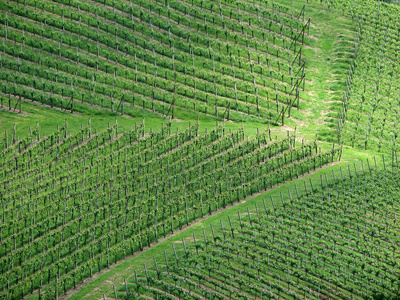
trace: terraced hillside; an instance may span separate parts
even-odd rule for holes
[[[159,255],[132,274],[116,292],[118,299],[260,299],[379,299],[397,299],[399,279],[399,233],[398,216],[399,170],[396,166],[392,169],[378,171],[349,169],[350,175],[336,174],[337,178],[334,182],[326,182],[324,177],[322,188],[314,190],[311,180],[306,193],[299,195],[297,190],[289,190],[279,199],[268,199],[269,205],[265,204],[267,200],[246,211],[238,211],[238,215],[231,215],[203,230],[203,234],[187,235],[172,244],[169,250]],[[108,296],[114,299],[114,292]]]

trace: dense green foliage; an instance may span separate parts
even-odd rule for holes
[[[1,92],[8,97],[2,104],[7,105],[12,98],[31,100],[74,111],[74,102],[80,102],[127,114],[133,114],[132,106],[137,106],[166,116],[185,117],[184,110],[237,121],[254,119],[260,122],[276,121],[283,108],[289,110],[292,105],[299,107],[299,90],[305,77],[301,57],[301,49],[306,39],[304,35],[307,25],[300,19],[293,19],[287,16],[288,7],[277,4],[259,3],[255,6],[244,2],[234,4],[229,1],[215,3],[201,0],[191,1],[129,1],[121,0],[90,2],[65,0],[57,2],[30,0],[22,2],[10,1],[0,3],[1,42]]]
[[[394,299],[399,296],[400,244],[399,210],[400,172],[397,166],[389,170],[361,172],[354,168],[350,174],[336,174],[337,179],[330,183],[321,178],[323,188],[313,190],[312,181],[304,195],[296,195],[297,190],[289,191],[279,199],[271,199],[273,205],[260,207],[245,211],[213,225],[200,236],[188,236],[179,243],[175,242],[165,256],[154,257],[154,262],[134,274],[118,292],[120,299],[147,299],[143,296],[150,296],[155,299],[245,299],[319,299],[329,297],[336,299],[371,298]]]
[[[88,116],[89,124],[72,133],[67,122],[46,136],[26,112],[29,130],[21,139],[9,123],[0,141],[0,298],[19,299],[30,294],[46,299],[55,298],[86,278],[201,218],[244,199],[340,159],[343,147],[390,153],[397,158],[400,108],[399,84],[400,6],[370,0],[282,1],[130,0],[8,0],[0,3],[0,126],[4,125],[2,113],[23,116],[24,106],[48,107],[66,115]],[[148,266],[116,291],[123,297],[194,298],[323,298],[332,295],[340,299],[380,297],[388,300],[399,295],[399,228],[397,224],[399,169],[395,167],[384,171],[353,171],[347,181],[342,174],[330,184],[321,177],[322,190],[315,190],[311,185],[303,196],[294,191],[278,200],[267,199],[264,205],[221,221],[196,240],[189,236],[163,257],[155,257],[156,265]],[[108,124],[108,130],[95,131],[89,117],[95,114],[139,121],[142,116],[156,116],[151,122],[129,123],[129,130]],[[218,123],[208,131],[199,130],[199,119]],[[339,143],[329,151],[318,148],[317,140]],[[174,130],[172,124],[181,120],[190,121],[184,130]],[[248,137],[239,121],[250,123],[255,133]],[[236,126],[234,131],[226,129],[225,122]]]
[[[343,106],[339,114],[339,138],[342,142],[355,147],[361,147],[365,149],[375,149],[381,151],[395,151],[399,150],[398,141],[399,111],[400,104],[399,85],[400,74],[399,67],[400,24],[397,19],[400,13],[400,7],[376,1],[367,1],[361,4],[349,2],[339,7],[348,11],[357,25],[354,39],[354,51],[353,58],[350,62],[346,82],[346,89],[343,96]]]
[[[261,132],[254,138],[245,138],[243,130],[228,133],[222,125],[209,132],[198,134],[198,123],[181,132],[172,133],[169,125],[159,132],[145,132],[144,123],[136,126],[135,130],[118,134],[117,124],[102,132],[92,132],[90,124],[79,132],[69,135],[66,124],[50,136],[40,138],[36,129],[25,141],[15,142],[2,152],[1,171],[1,201],[0,264],[2,296],[8,299],[19,298],[42,286],[39,297],[54,298],[57,291],[61,293],[83,279],[136,251],[196,219],[274,185],[288,180],[337,159],[341,152],[339,147],[323,154],[319,151],[316,142],[295,144],[295,136],[273,141],[268,130]]]

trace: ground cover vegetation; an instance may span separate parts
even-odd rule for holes
[[[380,2],[368,2],[368,5],[356,5],[352,9],[353,18],[358,24],[357,32],[354,44],[354,56],[349,66],[349,70],[346,82],[346,90],[343,97],[343,107],[340,112],[339,134],[344,143],[365,149],[372,148],[389,151],[397,151],[398,147],[397,143],[399,114],[399,94],[398,49],[400,38],[400,28],[398,23],[393,20],[400,12],[397,6],[385,6],[382,10]]]
[[[322,175],[320,188],[314,188],[311,180],[303,195],[296,189],[286,191],[280,198],[268,199],[273,205],[267,206],[264,199],[261,205],[237,213],[212,224],[201,233],[190,235],[172,243],[167,251],[156,256],[128,278],[122,286],[116,288],[108,297],[123,299],[213,299],[328,299],[396,299],[399,294],[399,242],[398,209],[399,173],[398,166],[382,171],[371,170],[369,164],[367,170],[347,169],[338,174],[336,180],[329,182]]]
[[[2,104],[10,106],[22,99],[35,101],[73,111],[75,102],[98,106],[112,111],[130,114],[134,105],[166,116],[181,117],[184,109],[196,114],[202,113],[231,120],[240,121],[244,118],[261,122],[277,122],[278,116],[287,110],[289,116],[292,107],[300,107],[299,89],[305,84],[305,69],[301,54],[302,45],[307,42],[306,31],[310,23],[304,23],[304,15],[300,18],[288,18],[287,7],[275,3],[272,11],[262,3],[257,4],[221,2],[217,4],[206,1],[134,1],[104,1],[94,2],[66,1],[57,2],[32,0],[28,1],[8,1],[1,4],[2,40]]]
[[[243,299],[354,298],[399,299],[399,286],[397,204],[399,170],[397,164],[399,109],[399,70],[398,61],[400,37],[399,6],[372,0],[277,1],[131,0],[0,0],[0,294],[3,299],[66,299],[79,286],[124,261],[136,267],[140,262],[144,267],[106,284],[100,278],[96,288],[112,299]],[[326,169],[317,182],[310,180],[301,187],[292,181],[314,173]],[[256,198],[283,186],[287,190],[271,197]],[[137,254],[147,249],[153,254],[150,260]],[[213,215],[218,212],[224,215],[216,223]],[[165,247],[177,234],[182,238]],[[87,293],[87,298],[99,298],[97,293]],[[372,155],[380,157],[369,165]]]
[[[90,124],[79,132],[69,135],[67,123],[52,135],[40,138],[35,130],[28,138],[17,143],[10,141],[10,146],[3,151],[1,174],[2,219],[0,255],[2,295],[10,299],[19,298],[38,289],[40,299],[53,298],[92,274],[137,251],[194,220],[275,185],[289,180],[339,158],[342,149],[333,147],[331,151],[321,152],[316,142],[306,143],[295,143],[295,136],[289,134],[285,139],[272,140],[268,130],[259,133],[256,137],[246,138],[242,129],[230,133],[222,126],[198,135],[198,123],[180,132],[172,132],[169,125],[158,132],[145,133],[144,123],[139,123],[135,129],[118,135],[117,124],[100,133],[92,132]]]

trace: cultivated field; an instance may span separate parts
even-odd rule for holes
[[[399,295],[398,161],[399,85],[400,6],[369,0],[302,1],[106,0],[7,0],[0,3],[0,293],[3,299],[100,299],[304,299],[398,299]]]

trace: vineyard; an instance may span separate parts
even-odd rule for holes
[[[289,180],[339,158],[341,149],[335,148],[328,152],[320,152],[316,142],[296,144],[295,137],[290,135],[286,139],[272,140],[268,132],[261,132],[254,138],[245,138],[242,130],[228,133],[222,125],[204,134],[198,134],[198,123],[181,132],[172,132],[168,124],[162,132],[146,133],[142,122],[136,129],[119,135],[117,124],[100,133],[92,132],[90,124],[79,132],[71,135],[67,133],[67,123],[52,135],[39,140],[34,131],[27,140],[9,147],[2,165],[2,221],[1,236],[0,256],[3,292],[2,297],[16,299],[39,288],[40,298],[50,298],[124,257],[137,251],[194,220],[275,185]],[[7,153],[12,153],[13,147],[21,155],[8,157]]]
[[[326,299],[331,297],[335,299],[372,299],[377,296],[383,299],[397,299],[399,292],[399,237],[398,212],[399,171],[397,165],[389,170],[382,171],[353,169],[342,179],[343,173],[333,182],[323,182],[322,188],[314,189],[310,180],[308,193],[299,195],[297,189],[288,191],[278,199],[270,199],[271,206],[265,204],[242,211],[207,227],[200,233],[187,236],[180,241],[175,241],[164,254],[153,258],[152,262],[137,270],[131,278],[126,279],[124,285],[114,290],[119,299],[167,299],[249,299]]]
[[[378,1],[375,5],[374,13],[359,6],[353,15],[358,24],[354,48],[354,56],[350,65],[346,85],[346,90],[343,97],[343,108],[340,113],[340,137],[344,142],[354,147],[360,147],[365,149],[374,148],[380,150],[386,150],[393,151],[398,149],[397,130],[399,119],[399,67],[397,63],[399,54],[398,47],[400,40],[399,32],[400,28],[398,24],[394,22],[393,16],[398,15],[400,10],[389,13],[385,10],[381,11]]]
[[[398,131],[400,111],[400,21],[400,6],[373,0],[279,0],[214,0],[3,0],[0,4],[0,297],[4,299],[298,299],[400,299],[398,201],[399,181],[398,150]]]
[[[305,64],[301,57],[302,46],[307,42],[306,31],[311,23],[305,23],[304,16],[295,19],[286,17],[288,8],[275,3],[272,8],[261,3],[255,6],[245,3],[234,5],[228,1],[218,5],[200,0],[189,3],[182,1],[102,1],[97,2],[63,1],[58,2],[30,0],[23,3],[16,1],[1,2],[0,7],[1,37],[3,41],[0,49],[2,106],[21,101],[35,101],[64,109],[71,112],[79,108],[75,103],[80,103],[130,115],[135,106],[166,116],[177,117],[186,116],[185,111],[192,112],[191,117],[199,113],[236,121],[244,119],[275,123],[287,111],[290,117],[292,107],[300,108],[300,90],[304,88],[305,76]]]

